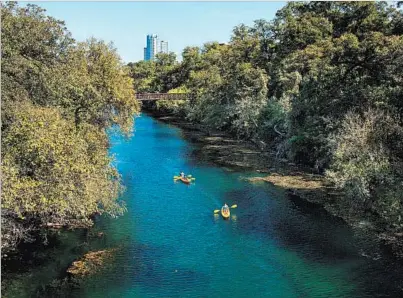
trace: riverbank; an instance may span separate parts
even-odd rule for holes
[[[267,152],[252,142],[241,140],[237,140],[225,132],[208,129],[199,124],[194,124],[174,115],[161,114],[151,111],[146,111],[149,115],[160,121],[179,127],[183,130],[183,136],[189,141],[198,145],[194,153],[200,158],[217,164],[231,171],[235,169],[255,171],[258,176],[245,179],[253,183],[270,183],[281,189],[291,196],[295,196],[303,200],[320,205],[332,215],[340,218],[353,228],[355,232],[378,241],[384,253],[390,254],[403,261],[403,234],[389,231],[374,214],[365,213],[359,213],[346,202],[342,192],[334,188],[324,176],[316,173],[313,169],[301,167],[286,160],[277,160],[274,152]]]

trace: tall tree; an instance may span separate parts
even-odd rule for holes
[[[134,115],[139,111],[139,105],[134,96],[133,82],[112,45],[93,39],[77,44],[61,22],[47,16],[44,10],[32,4],[23,8],[14,3],[2,4],[2,108],[2,253],[13,250],[21,240],[33,240],[36,231],[47,225],[86,226],[91,225],[90,216],[96,212],[120,215],[125,206],[117,200],[121,187],[118,174],[112,166],[108,151],[107,129],[117,124],[126,135],[132,131]]]

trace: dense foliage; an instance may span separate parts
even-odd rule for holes
[[[242,24],[234,28],[229,44],[207,43],[202,48],[188,47],[183,52],[183,61],[179,63],[165,59],[169,63],[151,62],[130,63],[132,77],[136,79],[135,86],[147,92],[164,92],[174,89],[185,89],[193,95],[193,101],[180,103],[174,101],[171,111],[206,126],[232,132],[235,136],[267,143],[267,150],[276,150],[277,156],[308,165],[327,175],[337,186],[346,191],[347,203],[357,210],[375,213],[394,229],[402,229],[403,203],[403,117],[403,15],[399,8],[383,2],[291,2],[278,11],[273,21],[257,20],[251,28]],[[162,108],[169,111],[169,103],[163,103]]]
[[[93,39],[80,43],[74,41],[62,22],[46,15],[44,10],[32,4],[22,8],[13,2],[2,5],[1,17],[2,21],[1,113],[2,119],[2,252],[6,253],[14,249],[21,240],[33,240],[37,230],[44,226],[63,226],[74,227],[91,225],[90,216],[96,213],[107,213],[114,216],[124,212],[124,205],[117,200],[121,187],[118,173],[111,165],[111,159],[108,154],[108,140],[105,130],[117,124],[128,135],[132,130],[134,114],[138,112],[139,106],[134,96],[133,81],[112,45]]]

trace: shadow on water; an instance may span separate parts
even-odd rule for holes
[[[357,288],[354,292],[357,297],[402,297],[403,279],[402,264],[397,262],[394,258],[385,254],[380,257],[381,246],[376,241],[372,241],[364,235],[358,235],[341,219],[330,214],[320,205],[306,201],[295,195],[288,195],[283,191],[272,190],[278,188],[268,185],[260,185],[260,187],[252,186],[246,186],[242,189],[225,193],[224,201],[237,202],[239,209],[235,225],[238,232],[247,235],[255,235],[258,239],[270,238],[275,241],[277,247],[281,247],[286,250],[294,253],[305,262],[325,267],[337,266],[346,269],[345,276],[357,283]],[[379,256],[378,260],[362,256],[364,251],[369,255]],[[283,276],[292,276],[293,284],[298,277],[289,274]],[[281,267],[285,264],[274,264]],[[309,296],[306,291],[303,296]],[[297,287],[299,292],[304,290]],[[266,214],[260,217],[259,214]]]
[[[316,261],[316,255],[311,252],[319,252],[325,262],[336,262],[349,256],[354,256],[356,249],[353,244],[353,235],[349,228],[340,220],[332,217],[321,207],[315,204],[298,201],[296,198],[289,200],[283,195],[280,197],[275,198],[265,191],[252,186],[247,186],[243,189],[229,192],[225,194],[226,200],[235,200],[240,207],[248,210],[240,213],[238,221],[239,231],[251,234],[263,234],[264,237],[270,237],[277,241],[279,245],[289,248],[293,248],[301,252],[304,257]],[[304,250],[310,250],[305,255]],[[257,216],[260,214],[267,214],[264,216]],[[340,241],[339,237],[344,241]]]
[[[129,240],[116,254],[113,265],[109,268],[103,269],[100,274],[96,274],[85,279],[85,286],[75,290],[76,297],[86,296],[91,297],[121,297],[123,291],[130,297],[137,296],[145,296],[138,293],[138,288],[141,287],[141,291],[147,294],[148,297],[155,296],[176,297],[180,297],[180,290],[185,283],[187,288],[198,287],[205,287],[208,283],[208,276],[197,270],[176,264],[174,260],[168,258],[176,253],[172,248],[167,246],[155,246],[148,244],[136,244]]]
[[[73,260],[80,256],[88,250],[88,239],[86,230],[81,229],[74,231],[55,231],[47,235],[47,245],[43,245],[43,238],[38,242],[30,243],[21,245],[19,254],[7,260],[2,260],[2,293],[6,293],[5,297],[43,297],[41,293],[45,293],[48,286],[53,283],[59,283],[59,279],[63,279],[66,275],[66,270]]]

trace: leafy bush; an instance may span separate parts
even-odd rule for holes
[[[391,136],[398,130],[403,129],[397,125],[397,119],[379,110],[368,110],[362,115],[350,112],[346,116],[339,132],[332,139],[335,148],[333,165],[327,172],[327,176],[334,182],[337,187],[344,189],[353,207],[358,207],[358,210],[375,210],[383,217],[391,219],[400,222],[403,210],[401,207],[403,202],[403,198],[400,187],[402,180],[397,176],[393,164],[393,158],[390,153],[388,147],[388,143]]]

